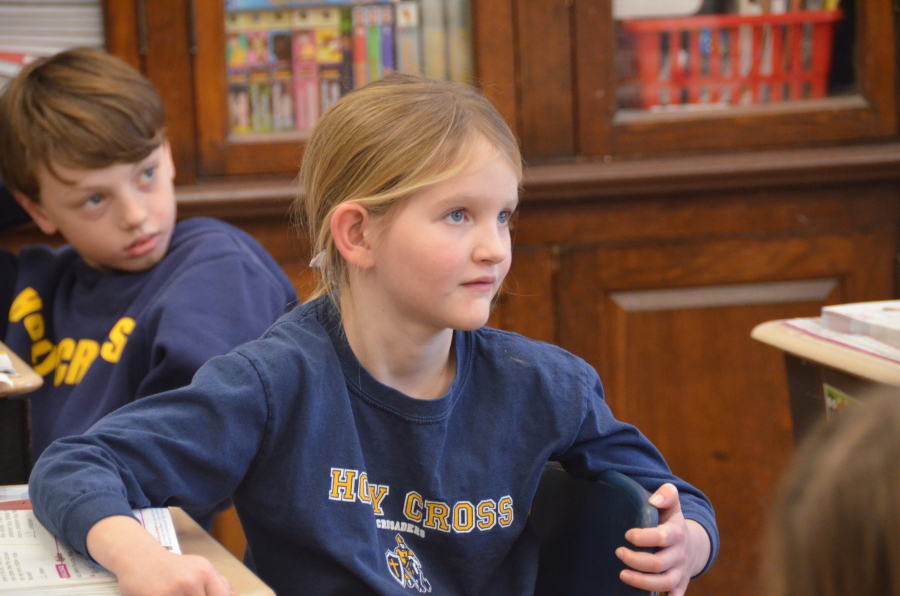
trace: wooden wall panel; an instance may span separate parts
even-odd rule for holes
[[[573,81],[571,57],[570,6],[566,0],[549,0],[545,2],[534,2],[530,0],[519,0],[515,5],[518,36],[516,48],[518,57],[520,117],[517,127],[525,158],[537,160],[569,157],[574,156]]]
[[[146,54],[144,58],[145,74],[159,92],[165,104],[167,112],[167,135],[170,141],[176,170],[176,181],[180,184],[197,182],[197,154],[191,57],[192,36],[189,0],[168,0],[164,2],[146,1],[142,3],[146,25]]]
[[[142,63],[140,51],[140,35],[138,27],[138,8],[135,0],[105,0],[103,4],[104,18],[104,27],[107,51],[123,60],[137,70],[142,71]]]
[[[606,318],[612,329],[609,349],[619,356],[616,373],[608,387],[616,417],[635,424],[660,450],[675,473],[703,491],[715,506],[721,541],[719,557],[711,572],[691,585],[691,595],[757,595],[764,592],[756,577],[760,551],[758,540],[764,527],[766,511],[774,486],[793,449],[792,430],[783,362],[779,353],[749,338],[750,330],[761,321],[816,314],[826,301],[814,302],[690,309],[670,311],[611,312]]]
[[[512,266],[488,323],[489,326],[515,332],[530,338],[555,344],[557,337],[557,319],[555,309],[555,278],[558,267],[558,250],[545,248],[514,249]]]
[[[893,263],[898,245],[896,219],[874,228],[839,234],[806,234],[732,238],[701,238],[563,249],[559,272],[560,345],[581,356],[598,369],[606,387],[608,403],[617,417],[637,425],[660,449],[675,472],[708,494],[716,508],[722,542],[718,563],[709,574],[692,585],[691,594],[757,595],[762,590],[756,577],[761,533],[773,487],[793,449],[789,403],[782,354],[749,338],[750,331],[757,323],[780,318],[817,315],[824,304],[891,297],[893,293]]]
[[[473,41],[476,83],[486,97],[503,117],[514,133],[518,135],[518,109],[516,93],[517,70],[516,62],[513,0],[479,0],[472,5]]]
[[[576,151],[578,155],[595,157],[612,155],[612,122],[617,108],[615,60],[616,44],[615,36],[607,33],[614,30],[611,0],[575,0],[573,24],[573,56],[575,72],[575,109]]]
[[[558,243],[567,246],[622,242],[650,242],[690,237],[707,237],[806,234],[857,230],[863,227],[875,227],[900,218],[900,205],[897,201],[898,189],[897,184],[872,184],[865,186],[833,186],[786,190],[768,189],[752,192],[720,192],[688,193],[675,196],[652,196],[635,200],[631,198],[571,201],[527,201],[528,193],[520,211],[516,234],[517,245]]]

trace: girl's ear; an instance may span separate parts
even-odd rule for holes
[[[57,231],[56,225],[48,218],[42,205],[32,200],[20,192],[16,191],[12,191],[13,196],[19,204],[28,214],[42,232],[48,235],[54,235]]]
[[[346,202],[337,207],[331,219],[331,232],[337,249],[348,264],[358,269],[368,269],[373,263],[372,248],[368,239],[373,225],[373,219],[370,213],[361,205],[351,202]]]

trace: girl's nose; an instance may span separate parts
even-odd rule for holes
[[[503,261],[510,254],[510,241],[508,229],[506,228],[498,229],[496,226],[492,225],[479,234],[479,240],[473,256],[476,261],[481,262],[498,263]]]

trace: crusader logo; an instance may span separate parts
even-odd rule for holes
[[[421,593],[431,592],[431,585],[423,575],[421,562],[405,543],[403,537],[398,533],[395,537],[398,546],[392,551],[386,551],[385,555],[390,573],[404,588],[414,587]]]

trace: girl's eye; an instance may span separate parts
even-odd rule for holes
[[[464,221],[465,217],[463,210],[455,210],[447,215],[446,219],[452,223],[461,223]]]
[[[155,165],[154,167],[150,167],[144,170],[141,175],[142,179],[147,180],[148,180],[152,179],[155,172]]]
[[[505,211],[498,215],[498,222],[502,225],[508,224],[512,213]]]

